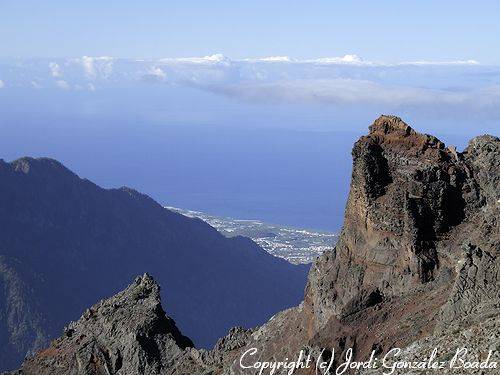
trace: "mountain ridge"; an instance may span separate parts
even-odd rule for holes
[[[283,260],[272,257],[250,240],[242,237],[227,239],[201,220],[188,218],[167,210],[147,196],[129,188],[104,189],[86,179],[82,179],[58,162],[48,158],[35,159],[27,157],[8,163],[0,161],[0,283],[1,287],[0,320],[0,368],[13,368],[19,365],[24,355],[46,345],[50,338],[56,337],[67,322],[77,318],[83,309],[98,299],[120,291],[132,277],[147,271],[156,274],[161,283],[169,287],[170,299],[169,313],[175,317],[179,325],[201,346],[210,346],[234,325],[253,326],[262,323],[276,311],[299,303],[305,284],[307,267],[294,266]],[[253,290],[256,284],[265,290],[264,295]]]

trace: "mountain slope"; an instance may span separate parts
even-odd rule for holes
[[[38,348],[50,338],[58,336],[65,323],[78,317],[84,309],[95,301],[122,289],[134,275],[151,272],[168,291],[169,315],[174,317],[182,330],[199,346],[210,346],[233,325],[255,326],[262,323],[275,312],[298,303],[302,297],[308,266],[294,266],[283,260],[272,257],[251,241],[242,237],[227,239],[201,220],[188,218],[165,209],[148,197],[128,188],[105,190],[87,180],[83,180],[56,161],[49,159],[23,158],[10,163],[0,162],[0,370],[17,366],[28,351]]]

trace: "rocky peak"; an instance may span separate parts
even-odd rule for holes
[[[341,236],[334,250],[326,252],[311,266],[304,302],[298,308],[287,310],[256,331],[246,348],[257,347],[264,358],[282,358],[293,355],[306,348],[312,353],[330,353],[332,347],[340,357],[344,357],[346,348],[353,348],[355,357],[366,359],[374,349],[381,354],[394,347],[404,347],[425,337],[459,331],[486,318],[499,316],[500,284],[500,264],[499,260],[500,243],[498,191],[500,172],[500,139],[492,136],[483,136],[473,139],[464,153],[446,146],[434,136],[418,133],[396,116],[381,116],[354,145],[352,177]],[[238,364],[235,360],[232,369],[238,374]]]
[[[340,239],[334,252],[325,254],[311,270],[306,301],[311,301],[317,324],[321,325],[331,316],[342,317],[378,301],[410,293],[437,279],[446,257],[439,254],[439,245],[457,227],[476,215],[480,207],[487,201],[496,202],[498,193],[499,159],[499,142],[497,137],[487,136],[474,139],[463,154],[430,135],[418,133],[398,117],[385,115],[378,118],[370,127],[369,134],[360,138],[355,144],[353,150],[353,167],[350,191],[346,207],[344,224]]]
[[[20,173],[29,174],[33,174],[37,176],[41,175],[48,172],[52,174],[65,175],[73,177],[77,177],[76,175],[55,159],[43,157],[38,158],[28,157],[22,157],[10,163],[5,163],[2,159],[3,165],[7,168],[12,168],[13,171]]]
[[[238,327],[232,328],[225,337],[220,338],[212,350],[195,349],[192,341],[180,333],[172,319],[166,316],[161,304],[160,287],[148,273],[138,277],[123,291],[106,300],[101,301],[85,311],[79,320],[71,323],[65,328],[62,336],[52,342],[49,347],[26,359],[20,369],[10,374],[15,375],[67,375],[80,374],[85,375],[118,374],[122,375],[177,374],[205,374],[218,373],[229,366],[238,352],[249,340],[252,331]]]
[[[393,116],[381,115],[369,128],[369,134],[361,137],[358,143],[362,144],[366,143],[383,147],[385,152],[392,153],[397,153],[401,158],[410,157],[423,157],[428,160],[441,161],[450,157],[451,150],[445,149],[445,144],[435,137],[431,135],[419,133],[398,117]]]
[[[101,301],[85,311],[79,320],[71,323],[65,328],[63,336],[53,341],[50,347],[25,361],[21,370],[24,374],[71,374],[75,373],[92,374],[120,373],[125,374],[160,373],[165,366],[172,366],[173,361],[183,356],[187,347],[192,347],[193,343],[179,332],[173,320],[166,316],[161,304],[159,286],[150,275],[145,274],[141,277],[137,277],[134,282],[123,291],[108,299]]]
[[[377,119],[373,123],[369,128],[369,133],[374,134],[381,133],[386,135],[390,133],[398,133],[403,136],[406,136],[411,134],[415,134],[415,131],[399,117],[391,115],[382,115]]]

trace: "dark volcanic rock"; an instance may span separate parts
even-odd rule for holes
[[[498,317],[500,313],[500,230],[498,224],[500,213],[500,139],[492,136],[481,136],[472,140],[466,150],[461,153],[432,136],[418,133],[396,116],[381,116],[370,128],[369,134],[360,138],[353,147],[353,168],[351,185],[342,233],[334,251],[324,253],[312,266],[304,302],[300,307],[281,313],[254,333],[246,348],[255,347],[259,349],[260,359],[295,357],[303,347],[318,354],[323,348],[334,349],[338,356],[353,347],[356,358],[367,358],[373,349],[383,352],[394,346],[402,347],[430,335],[449,334],[450,328],[458,332],[487,318]],[[231,369],[237,373],[242,372],[236,360]]]
[[[320,322],[331,314],[339,317],[352,313],[359,303],[356,299],[365,299],[373,293],[389,297],[403,294],[422,284],[434,280],[440,262],[436,249],[437,239],[463,220],[465,203],[461,191],[475,188],[473,182],[467,179],[466,168],[460,160],[438,140],[434,137],[417,133],[397,117],[380,117],[370,128],[370,133],[356,142],[353,151],[353,170],[351,187],[341,239],[335,250],[321,266],[334,268],[335,272],[329,272],[328,276],[316,278],[312,272],[309,289],[314,295],[315,303],[314,310]],[[334,284],[333,288],[316,285],[316,281],[323,284],[327,280]]]
[[[105,190],[79,177],[54,160],[23,158],[9,163],[0,160],[0,371],[18,367],[25,355],[47,344],[48,340],[58,336],[66,323],[75,319],[91,304],[122,289],[135,275],[147,272],[156,275],[160,284],[168,288],[168,313],[197,346],[210,347],[234,325],[252,327],[263,323],[277,311],[298,304],[302,298],[309,266],[296,266],[270,255],[250,240],[242,237],[226,238],[201,220],[188,218],[163,208],[149,197],[127,188]]]
[[[19,373],[24,374],[50,375],[57,374],[163,374],[175,372],[176,364],[185,361],[190,362],[185,348],[193,346],[192,342],[181,334],[172,319],[166,316],[160,303],[160,288],[148,274],[143,276],[136,278],[135,282],[122,292],[87,309],[79,320],[70,324],[65,328],[63,336],[53,341],[51,345],[25,361]]]
[[[314,303],[313,309],[319,326],[332,315],[339,318],[374,304],[373,295],[376,301],[402,296],[422,288],[431,289],[440,283],[453,270],[448,268],[450,259],[452,268],[460,258],[462,245],[449,236],[459,225],[463,229],[470,221],[481,222],[485,212],[498,212],[498,184],[500,151],[498,137],[480,137],[472,141],[468,149],[462,154],[448,147],[434,137],[417,133],[397,117],[382,116],[370,128],[370,133],[355,144],[353,151],[353,175],[342,234],[334,253],[325,255],[315,266],[320,272],[311,272],[308,290]],[[485,250],[498,246],[498,228],[492,230],[495,237],[482,239],[481,247]],[[479,234],[479,227],[468,231],[474,235]],[[496,226],[493,214],[488,224]]]
[[[26,359],[21,368],[11,375],[68,375],[73,374],[90,375],[110,374],[132,375],[169,374],[190,375],[220,373],[224,368],[228,368],[238,351],[247,344],[252,331],[239,327],[231,329],[226,337],[220,339],[211,351],[194,349],[192,341],[181,334],[173,320],[167,316],[161,305],[160,288],[150,275],[146,274],[138,278],[123,291],[108,299],[101,301],[85,311],[79,320],[68,325],[60,338],[52,341],[51,345]]]

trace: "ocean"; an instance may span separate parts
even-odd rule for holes
[[[351,149],[356,139],[367,132],[368,126],[379,114],[367,110],[338,115],[332,108],[317,106],[299,107],[287,105],[260,105],[240,104],[228,99],[192,90],[180,93],[181,89],[156,91],[151,87],[144,93],[127,90],[111,92],[81,93],[49,93],[14,90],[2,98],[0,157],[8,161],[23,156],[45,156],[55,158],[79,175],[107,188],[129,186],[147,194],[163,205],[240,219],[254,219],[283,226],[336,232],[341,228],[351,171]],[[464,147],[467,137],[448,133],[443,140]],[[444,129],[431,123],[422,123],[418,130]]]

